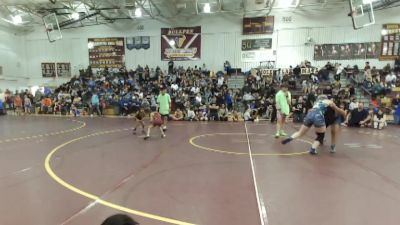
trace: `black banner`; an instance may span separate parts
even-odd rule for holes
[[[263,17],[259,17],[243,18],[243,34],[247,35],[248,34],[272,34],[274,29],[274,16],[265,16]]]
[[[248,39],[242,40],[242,51],[258,50],[265,49],[271,49],[272,47],[272,38],[264,38],[262,39]]]
[[[330,44],[314,45],[314,60],[340,60],[363,59],[374,59],[379,57],[380,47],[379,42],[371,42],[367,43],[354,43],[334,44]]]

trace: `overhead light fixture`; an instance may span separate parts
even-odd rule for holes
[[[78,20],[80,17],[79,13],[75,12],[71,14],[71,18],[74,20]]]
[[[93,42],[89,42],[88,45],[88,49],[93,49],[94,47],[94,43]]]
[[[168,42],[170,46],[175,46],[175,41],[173,40],[169,40],[169,42]]]
[[[379,1],[380,0],[362,0],[362,1],[364,5],[371,4],[371,3]]]
[[[142,12],[140,8],[136,8],[135,11],[135,17],[142,17]]]
[[[205,3],[203,8],[203,12],[206,13],[210,13],[211,11],[210,3]]]
[[[384,29],[381,31],[381,35],[384,36],[388,34],[388,30]]]
[[[22,17],[19,15],[15,15],[17,16],[12,16],[12,22],[17,25],[22,23]]]

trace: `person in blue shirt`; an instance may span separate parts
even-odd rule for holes
[[[130,113],[132,106],[132,102],[131,98],[127,97],[122,97],[120,101],[120,114],[124,116],[128,115]]]
[[[287,144],[295,139],[299,138],[305,135],[313,125],[317,136],[314,142],[313,142],[309,153],[313,155],[317,154],[317,148],[323,144],[326,130],[326,124],[324,116],[330,106],[333,110],[338,113],[344,113],[340,108],[339,109],[333,101],[328,99],[327,95],[319,95],[313,107],[309,111],[306,116],[303,124],[298,132],[296,132],[289,137],[282,141],[282,144]]]
[[[393,114],[394,118],[394,121],[395,125],[400,125],[400,104],[397,104],[396,108],[395,109]]]
[[[101,114],[100,107],[100,102],[98,94],[95,92],[94,92],[91,98],[91,103],[92,115],[95,110],[98,116],[102,115]]]
[[[0,99],[0,115],[5,115],[5,109],[3,101]]]

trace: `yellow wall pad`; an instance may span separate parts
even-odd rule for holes
[[[190,223],[173,219],[152,214],[132,209],[101,199],[100,197],[87,192],[80,189],[71,184],[68,183],[58,176],[53,170],[51,166],[52,157],[59,151],[64,147],[72,143],[77,142],[81,140],[96,136],[126,131],[131,129],[115,129],[117,130],[112,130],[100,132],[95,133],[78,138],[71,140],[60,145],[53,149],[46,157],[44,165],[47,172],[50,176],[54,180],[64,187],[80,195],[95,201],[96,203],[127,213],[147,218],[168,223],[172,224],[181,225],[196,225],[191,223]]]

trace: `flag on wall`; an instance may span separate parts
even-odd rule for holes
[[[189,27],[167,28],[161,28],[161,59],[166,61],[171,60],[177,61],[181,61],[200,60],[201,56],[201,26],[195,27]]]

